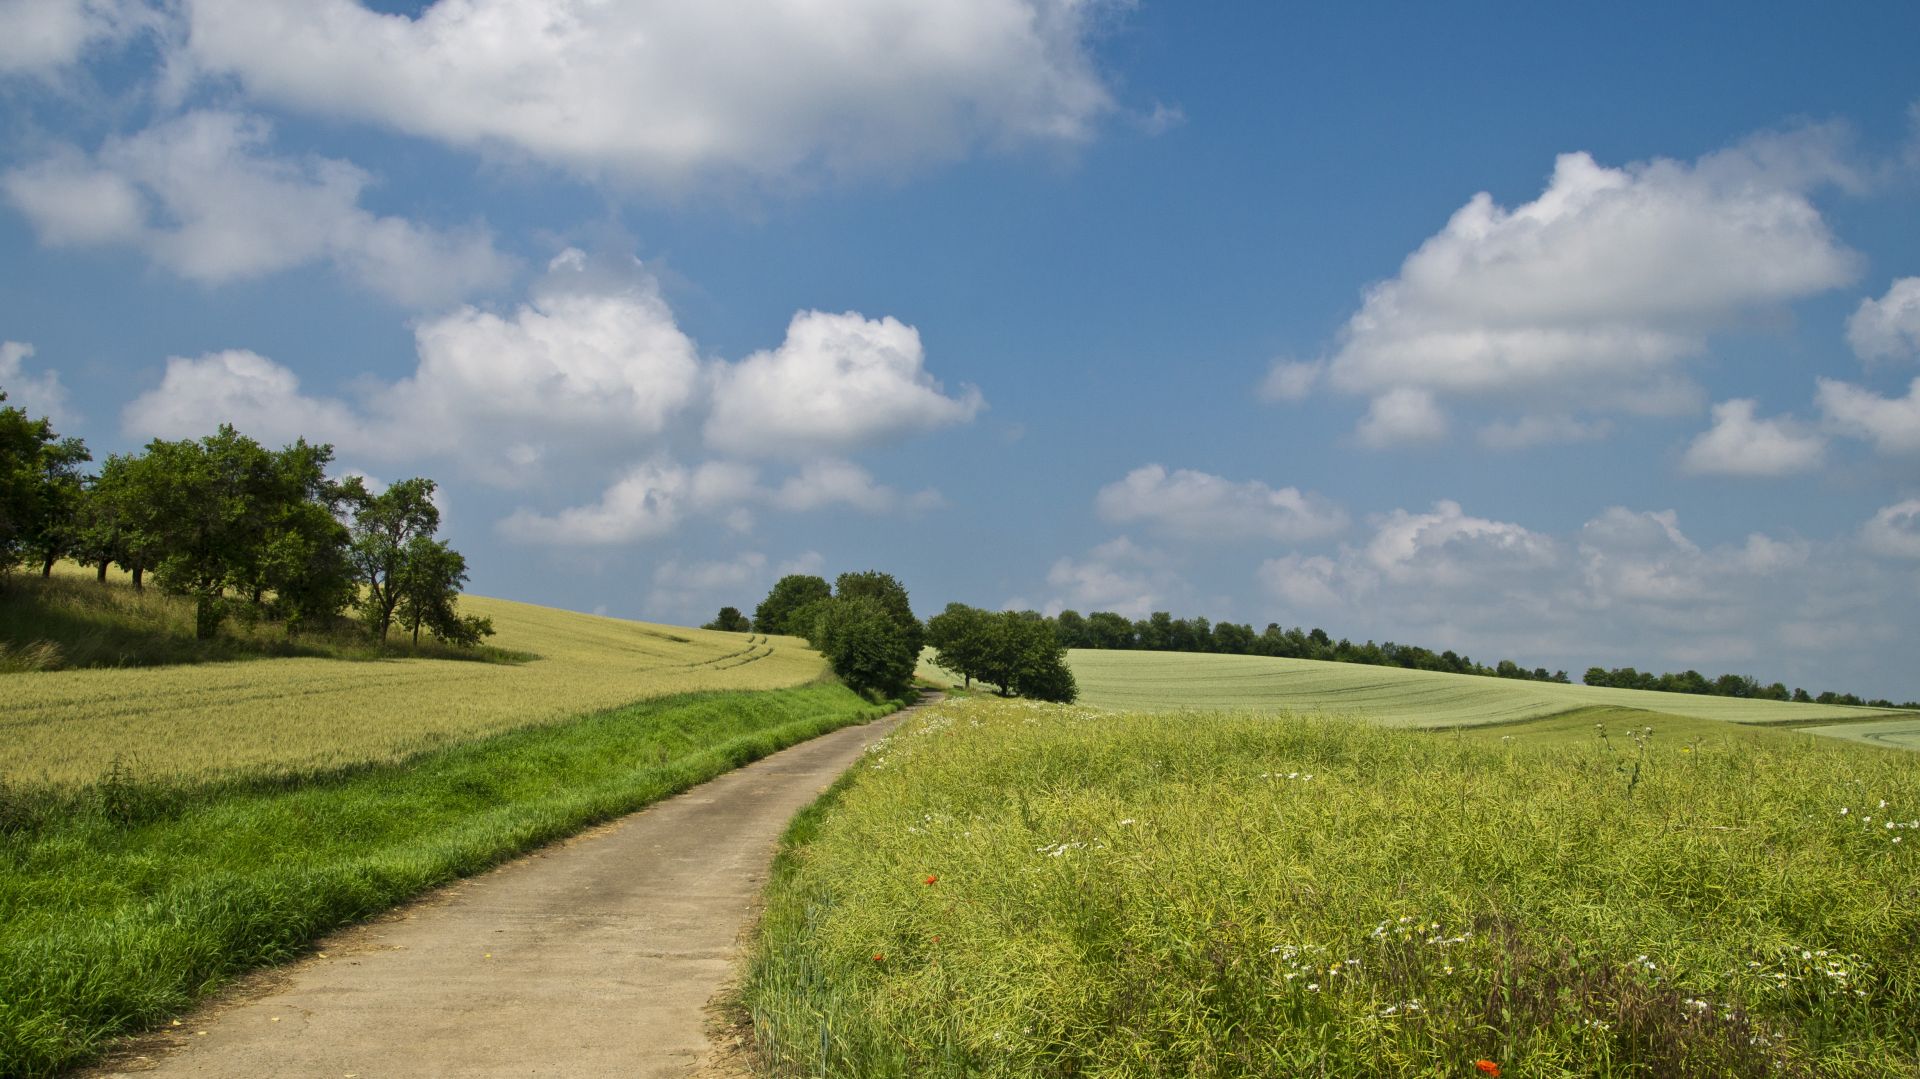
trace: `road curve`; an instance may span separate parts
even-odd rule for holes
[[[365,1079],[441,1076],[683,1077],[692,1074],[712,1053],[707,1006],[728,981],[740,941],[766,880],[778,838],[789,821],[901,718],[899,714],[796,745],[617,821],[431,894],[378,920],[332,935],[304,960],[258,975],[166,1030],[134,1040],[86,1076],[232,1077],[306,1076]]]

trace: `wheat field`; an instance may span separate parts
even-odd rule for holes
[[[1872,720],[1888,729],[1882,740],[1892,745],[1901,730],[1920,745],[1920,715],[1910,712],[1569,685],[1309,660],[1210,654],[1092,650],[1072,650],[1068,657],[1085,705],[1131,711],[1297,711],[1361,717],[1391,726],[1437,728],[1519,722],[1586,708],[1624,708],[1691,718],[1753,724],[1822,725],[1817,733],[1845,733],[1857,721]]]
[[[661,696],[694,691],[775,689],[805,684],[824,675],[825,663],[799,639],[689,629],[620,620],[468,595],[461,610],[491,618],[498,633],[489,643],[537,657],[518,665],[423,659],[354,661],[320,658],[286,658],[148,668],[33,672],[0,676],[0,778],[17,783],[59,785],[94,782],[118,763],[139,778],[199,780],[237,774],[310,770],[397,759],[440,745]]]

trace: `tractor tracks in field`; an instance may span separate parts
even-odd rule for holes
[[[594,1076],[685,1077],[715,1061],[711,1003],[727,984],[768,875],[777,840],[790,820],[904,716],[904,712],[790,747],[632,815],[433,893],[369,923],[329,936],[303,960],[254,976],[172,1027],[133,1040],[87,1076],[226,1077]]]

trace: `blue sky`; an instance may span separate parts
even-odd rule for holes
[[[369,7],[347,0],[0,0],[0,387],[105,454],[231,422],[265,441],[329,440],[343,469],[441,480],[449,532],[485,593],[645,619],[697,623],[728,602],[749,609],[781,572],[888,568],[928,614],[946,602],[1192,614],[1423,644],[1546,667],[1736,670],[1807,687],[1920,697],[1920,239],[1920,10],[1909,4],[1526,7],[1191,5],[1074,0],[631,3],[525,0]]]

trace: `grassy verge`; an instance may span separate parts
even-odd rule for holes
[[[282,625],[230,618],[217,637],[201,640],[194,635],[192,602],[153,587],[135,592],[117,572],[104,584],[63,564],[52,578],[17,572],[0,576],[0,673],[101,668],[146,667],[288,657],[320,657],[353,660],[413,657],[519,663],[533,656],[486,645],[466,649],[426,640],[416,644],[397,631],[390,642],[373,641],[356,623],[346,619],[328,630],[290,638]]]
[[[824,685],[755,693],[711,693],[659,699],[561,724],[503,734],[397,763],[193,787],[144,784],[120,774],[80,791],[0,789],[0,1076],[43,1076],[85,1060],[114,1036],[163,1021],[241,970],[286,959],[327,930],[364,918],[422,891],[664,797],[763,755],[884,712],[841,687]]]
[[[1779,731],[1589,731],[1583,738],[1434,734],[1296,717],[1125,715],[980,699],[945,705],[909,722],[868,758],[854,783],[796,828],[770,895],[744,993],[764,1052],[790,1075],[1095,1075],[1534,1076],[1915,1076],[1920,1059],[1920,778],[1909,756]]]

